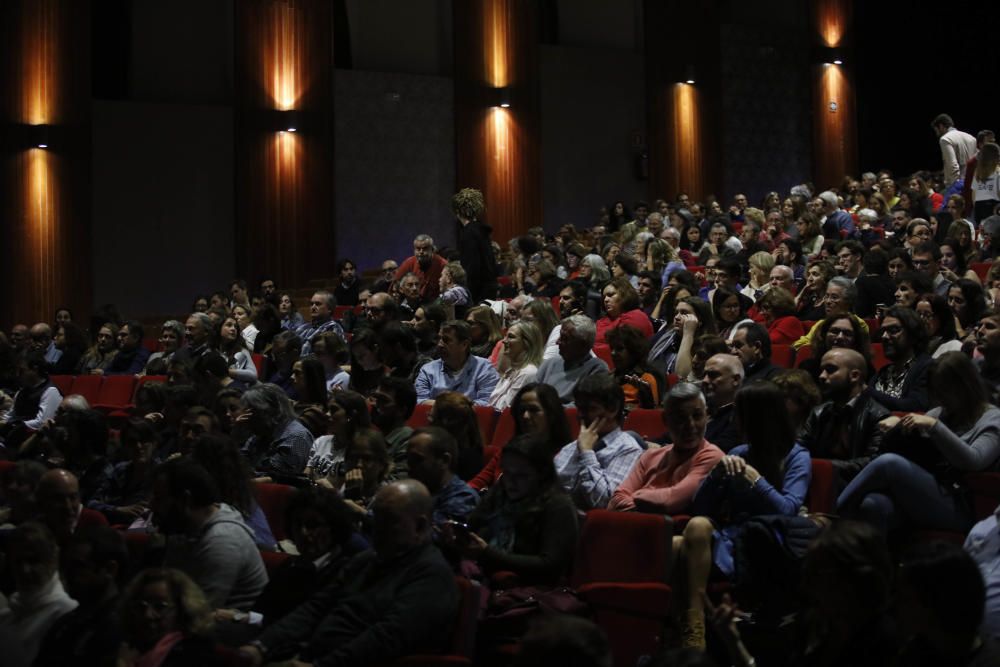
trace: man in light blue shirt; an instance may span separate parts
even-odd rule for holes
[[[459,320],[452,320],[441,324],[437,347],[439,359],[424,364],[417,376],[415,385],[418,401],[423,402],[433,401],[436,396],[447,391],[454,391],[465,395],[477,405],[487,405],[489,398],[499,379],[499,374],[488,360],[470,354],[471,332],[467,322]]]
[[[621,427],[624,417],[624,392],[614,377],[607,373],[597,373],[581,380],[573,393],[581,425],[578,439],[562,448],[554,461],[560,484],[571,496],[578,509],[584,511],[596,508],[606,508],[614,492],[628,474],[643,450],[634,437],[624,432]]]

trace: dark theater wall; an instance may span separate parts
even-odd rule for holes
[[[224,288],[235,272],[232,246],[234,234],[232,112],[228,107],[159,105],[124,102],[95,102],[93,110],[93,235],[95,305],[114,302],[125,316],[185,313],[197,293]]]

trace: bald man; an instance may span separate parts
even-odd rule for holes
[[[36,497],[38,502],[42,520],[54,534],[62,547],[66,545],[73,534],[82,527],[93,525],[107,525],[107,521],[103,515],[98,512],[82,507],[78,480],[74,474],[64,469],[54,469],[45,473],[40,480],[36,492]]]
[[[732,354],[717,354],[707,359],[702,380],[702,390],[709,408],[710,418],[706,428],[705,439],[714,444],[725,452],[742,443],[735,417],[734,403],[735,395],[743,383],[745,371],[741,358]]]
[[[891,413],[873,398],[867,388],[868,366],[863,356],[855,350],[846,348],[833,348],[821,358],[819,383],[825,402],[815,408],[807,419],[800,443],[809,449],[812,457],[832,459],[840,492],[881,449],[882,434],[877,424]]]
[[[406,479],[387,485],[377,493],[373,506],[374,519],[373,538],[374,549],[357,555],[345,565],[340,581],[324,589],[265,631],[258,640],[239,649],[254,666],[287,656],[288,646],[301,646],[296,659],[309,663],[338,666],[391,663],[395,658],[414,653],[440,652],[448,635],[440,630],[450,625],[458,605],[456,585],[450,566],[431,541],[432,498],[426,487],[416,480]]]
[[[30,328],[30,344],[31,348],[42,353],[47,363],[51,366],[55,365],[61,357],[64,352],[55,347],[52,330],[48,324],[44,323],[37,323]]]

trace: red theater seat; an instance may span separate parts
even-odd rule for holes
[[[285,510],[295,492],[295,488],[287,485],[267,483],[260,483],[255,485],[257,501],[267,520],[273,535],[279,541],[288,538],[285,525]]]
[[[107,412],[126,409],[132,400],[136,383],[135,378],[130,375],[113,375],[104,377],[100,387],[97,401],[91,406],[95,409]]]
[[[430,413],[434,403],[418,403],[415,407],[414,411],[410,418],[406,422],[408,426],[415,429],[430,425]]]
[[[790,345],[777,344],[779,345],[772,345],[771,360],[774,365],[784,368],[793,368],[794,356],[794,351]]]
[[[499,448],[505,445],[514,435],[516,431],[516,425],[512,411],[508,408],[499,415],[490,443],[493,448]]]
[[[498,413],[490,406],[475,406],[474,408],[476,415],[479,428],[483,443],[488,444],[492,442],[492,439],[498,417]]]
[[[72,375],[50,375],[50,380],[63,396],[69,395],[74,378]]]
[[[810,484],[807,497],[807,505],[810,512],[819,513],[832,513],[836,503],[835,475],[831,461],[824,459],[812,459],[811,464],[812,471]]]
[[[70,393],[84,396],[91,405],[97,404],[103,377],[99,375],[78,375],[74,377]]]
[[[885,356],[883,346],[881,343],[871,343],[872,364],[877,372],[892,362]]]
[[[650,440],[662,435],[666,429],[662,417],[662,411],[658,409],[633,409],[627,414],[623,429],[636,432],[645,439]]]
[[[668,565],[672,543],[672,521],[661,515],[594,510],[588,513],[582,529],[571,583],[591,608],[594,619],[607,635],[612,647],[615,667],[633,667],[641,655],[654,653],[659,646],[670,607],[671,590],[667,583],[669,575]]]

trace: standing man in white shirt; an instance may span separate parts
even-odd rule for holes
[[[952,118],[947,114],[940,114],[932,122],[932,126],[939,141],[943,163],[943,174],[945,189],[949,187],[963,175],[963,170],[968,160],[976,154],[977,150],[976,138],[955,128]]]

